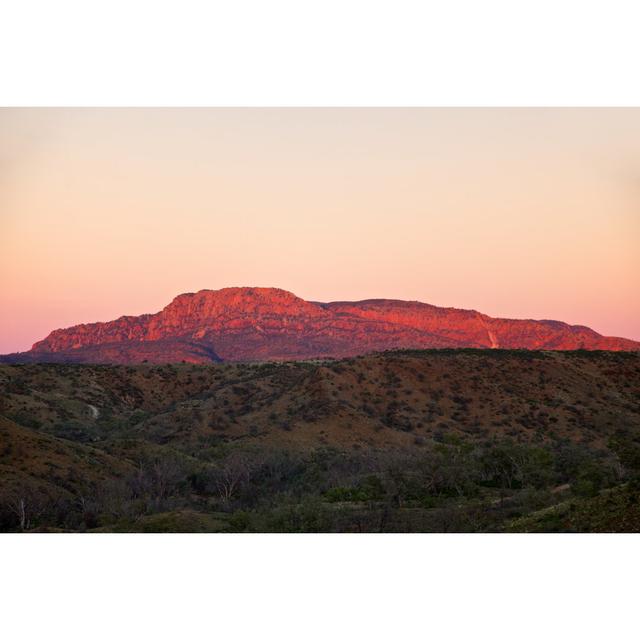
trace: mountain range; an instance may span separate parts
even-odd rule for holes
[[[275,288],[235,287],[181,294],[158,313],[135,316],[124,316],[112,321],[78,325],[53,331],[26,352],[0,356],[0,362],[62,362],[122,364],[179,362],[204,363],[227,361],[254,361],[349,357],[375,351],[402,349],[498,348],[503,349],[640,351],[640,342],[623,338],[602,336],[588,327],[551,320],[534,320],[494,318],[474,310],[439,307],[421,302],[381,299],[322,303],[304,300],[287,291]]]

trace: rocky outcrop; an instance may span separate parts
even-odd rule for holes
[[[231,361],[352,356],[372,351],[415,348],[492,348],[562,350],[585,349],[596,350],[640,350],[640,343],[622,338],[605,337],[586,327],[547,320],[517,320],[493,318],[476,311],[437,307],[426,303],[379,299],[350,302],[307,302],[289,292],[273,288],[228,288],[215,291],[207,290],[179,295],[159,313],[137,316],[125,316],[110,322],[87,324],[55,330],[43,340],[34,344],[30,352],[13,357],[13,361],[58,361],[131,363],[144,361],[163,362],[186,360],[190,362]]]

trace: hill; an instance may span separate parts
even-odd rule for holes
[[[5,508],[0,510],[0,530],[17,523],[24,530],[41,521],[62,521],[72,526],[80,526],[85,507],[90,497],[98,494],[108,483],[132,474],[135,468],[125,460],[111,456],[96,448],[39,432],[20,425],[0,415],[0,504]]]
[[[604,512],[596,527],[624,528],[619,499],[606,501],[605,493],[624,486],[635,495],[633,480],[640,465],[640,353],[597,351],[451,350],[387,351],[348,359],[258,363],[137,365],[133,366],[59,364],[0,365],[0,415],[4,448],[0,448],[0,473],[3,487],[27,479],[50,506],[31,525],[80,530],[163,530],[288,531],[489,531],[557,528],[587,530],[590,525],[564,519],[541,520],[534,514],[571,500],[597,500],[617,511],[609,522]],[[13,509],[0,495],[0,520],[7,529],[20,528]],[[50,504],[65,503],[63,514]]]
[[[287,360],[317,358],[339,358],[392,349],[463,348],[489,348],[547,350],[640,350],[640,343],[622,338],[605,337],[586,327],[549,320],[521,320],[493,318],[476,311],[439,307],[423,303],[394,300],[372,300],[322,303],[305,301],[286,291],[270,288],[229,288],[216,291],[205,290],[179,295],[159,313],[136,316],[125,316],[110,322],[87,324],[56,330],[25,353],[2,356],[0,362],[70,362],[126,364],[137,363],[243,361]]]

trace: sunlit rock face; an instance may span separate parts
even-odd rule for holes
[[[418,348],[489,348],[567,350],[640,350],[640,343],[622,338],[605,337],[586,327],[548,320],[519,320],[492,318],[476,311],[437,307],[425,303],[383,299],[352,302],[308,302],[282,289],[245,287],[203,291],[179,295],[159,313],[136,316],[125,316],[110,322],[87,324],[56,330],[26,353],[3,357],[12,361],[65,361],[118,363],[186,361],[190,362],[239,361],[351,356],[373,351]]]

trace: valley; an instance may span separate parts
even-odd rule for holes
[[[350,358],[207,364],[176,363],[123,365],[45,364],[0,364],[0,526],[1,530],[112,531],[523,531],[640,530],[640,514],[635,500],[640,470],[640,353],[604,351],[534,351],[495,349],[388,350]]]

